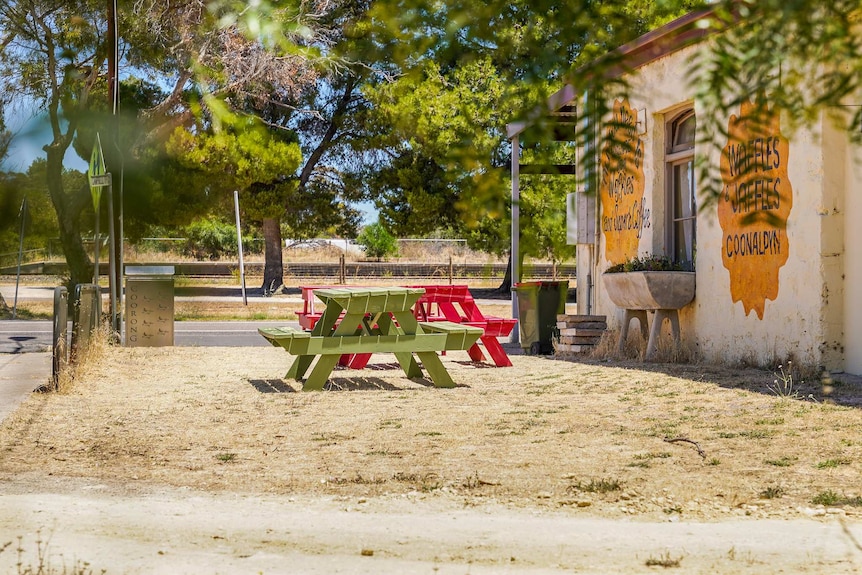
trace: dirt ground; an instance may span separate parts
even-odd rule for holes
[[[464,351],[442,358],[458,387],[435,389],[429,381],[405,379],[392,355],[376,355],[365,370],[337,369],[324,392],[301,392],[299,383],[283,378],[293,358],[278,348],[108,348],[65,393],[35,394],[0,427],[0,546],[22,535],[22,548],[34,547],[37,529],[65,559],[84,560],[111,573],[234,572],[368,573],[641,573],[665,567],[693,573],[862,573],[862,388],[857,382],[782,380],[770,372],[697,365],[614,363],[585,359],[571,361],[516,355],[509,369],[471,362]],[[14,565],[14,544],[0,554],[0,568]]]

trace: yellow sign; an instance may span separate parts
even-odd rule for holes
[[[644,142],[637,134],[637,112],[630,107],[628,100],[618,100],[614,103],[612,119],[605,127],[601,161],[601,180],[599,189],[601,200],[601,223],[605,241],[605,257],[613,265],[637,256],[642,229],[650,227],[650,210],[644,206],[645,178],[643,164]]]
[[[88,176],[94,208],[98,212],[101,194],[101,187],[109,185],[110,181],[106,183],[100,183],[98,178],[106,174],[106,168],[99,135],[97,132],[92,152],[88,172]]]
[[[766,299],[776,300],[779,289],[779,270],[786,262],[790,253],[786,228],[793,201],[792,188],[787,172],[789,161],[789,141],[781,134],[780,117],[776,110],[769,111],[766,117],[750,118],[753,104],[746,102],[741,105],[740,116],[731,116],[728,126],[728,141],[722,152],[720,166],[724,189],[718,203],[718,220],[723,231],[722,246],[722,262],[730,274],[731,297],[733,302],[742,301],[746,316],[753,310],[763,319]]]

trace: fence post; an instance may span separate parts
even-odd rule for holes
[[[59,373],[66,365],[68,361],[68,348],[67,343],[68,321],[68,290],[64,287],[57,287],[54,291],[53,337],[52,342],[53,351],[52,354],[52,377],[53,387],[55,391],[59,388]]]
[[[102,301],[99,286],[95,284],[78,284],[75,291],[71,359],[74,364],[78,356],[88,347],[92,333],[100,325]]]
[[[339,259],[339,269],[340,273],[339,276],[340,284],[346,284],[345,254],[341,253]]]
[[[451,254],[449,256],[449,283],[451,286],[454,282],[453,277],[454,277],[454,273],[453,262]]]

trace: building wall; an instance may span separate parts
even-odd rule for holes
[[[845,190],[845,220],[848,224],[844,227],[845,265],[843,280],[844,290],[844,339],[845,371],[856,374],[862,374],[862,144],[850,144],[847,148],[846,161],[848,180]]]
[[[845,353],[848,347],[862,352],[862,247],[862,226],[845,226],[843,222],[862,222],[862,148],[849,148],[846,134],[825,120],[811,129],[789,132],[787,119],[776,113],[771,131],[759,141],[773,141],[776,155],[783,140],[780,156],[771,155],[767,182],[781,178],[773,208],[762,211],[774,218],[742,227],[739,216],[728,224],[726,203],[724,219],[720,219],[720,201],[700,210],[697,221],[697,292],[694,302],[679,312],[683,339],[708,361],[770,366],[791,359],[807,368],[820,366],[835,370],[845,369],[862,374],[862,353]],[[643,210],[650,215],[644,219],[634,255],[664,253],[666,225],[665,122],[693,101],[694,93],[685,80],[686,65],[694,50],[703,49],[703,45],[682,50],[646,65],[630,76],[631,87],[627,95],[629,108],[648,121],[639,143],[643,148]],[[620,255],[615,236],[602,231],[596,272],[596,312],[606,314],[618,328],[621,314],[607,297],[599,276]],[[761,238],[782,238],[783,243],[770,246],[747,258],[723,259],[730,238],[753,231]],[[718,170],[723,155],[713,148],[701,146],[694,153],[706,157]],[[598,202],[605,215],[609,209],[608,201]],[[695,112],[700,118],[705,112],[694,102]],[[746,139],[746,126],[734,125]],[[731,127],[731,117],[722,120],[724,127]]]

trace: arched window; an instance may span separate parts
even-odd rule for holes
[[[694,270],[696,251],[696,221],[697,213],[694,165],[694,151],[696,128],[694,110],[687,110],[673,118],[667,125],[668,143],[666,153],[667,179],[667,211],[666,242],[668,255],[687,269]]]

